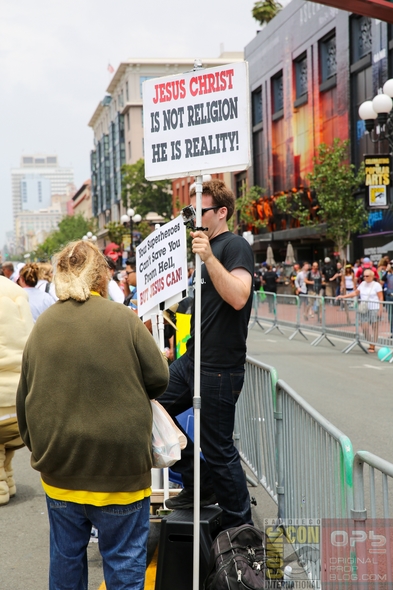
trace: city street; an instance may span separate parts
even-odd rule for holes
[[[391,418],[393,407],[393,364],[380,362],[376,354],[365,354],[359,347],[355,347],[349,354],[341,354],[342,350],[349,344],[350,340],[329,336],[335,346],[324,340],[316,347],[309,345],[319,334],[302,330],[308,338],[308,342],[299,334],[291,342],[287,338],[294,332],[293,328],[281,328],[283,335],[276,329],[266,335],[257,324],[249,331],[248,344],[248,356],[277,368],[278,378],[283,380],[333,424],[340,429],[350,438],[355,452],[359,450],[367,450],[393,463],[393,453],[391,441]],[[265,331],[272,325],[265,324]]]
[[[393,364],[381,363],[375,355],[365,355],[358,347],[347,355],[340,353],[348,341],[333,338],[334,348],[326,340],[317,347],[309,346],[316,334],[308,333],[309,343],[300,336],[291,341],[287,339],[293,330],[284,330],[285,337],[276,330],[267,335],[256,325],[249,331],[248,356],[275,367],[279,377],[285,381],[351,439],[355,451],[361,449],[370,451],[388,460],[393,461],[391,446],[391,415],[393,407],[392,383]],[[47,589],[48,553],[48,525],[44,495],[38,475],[29,465],[29,452],[25,449],[17,452],[14,461],[18,495],[6,506],[0,509],[1,526],[0,545],[0,577],[5,590],[43,590]],[[90,590],[99,590],[103,579],[101,562],[97,544],[90,544],[88,549]],[[257,525],[265,516],[274,517],[276,513],[275,507],[262,489],[251,488],[250,493],[257,497],[258,504],[254,511],[254,518]]]

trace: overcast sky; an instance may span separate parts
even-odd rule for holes
[[[167,0],[163,1],[115,0],[2,0],[0,27],[0,68],[1,76],[0,109],[1,124],[0,139],[0,249],[4,244],[5,232],[13,228],[12,213],[10,168],[19,166],[21,155],[32,153],[54,153],[58,155],[60,166],[73,166],[77,188],[90,176],[89,154],[93,144],[93,134],[87,124],[111,80],[107,67],[109,63],[116,69],[123,60],[132,57],[219,57],[221,43],[226,51],[241,51],[254,36],[259,26],[250,14],[255,0]]]

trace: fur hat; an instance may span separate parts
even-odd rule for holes
[[[107,262],[96,246],[87,241],[80,240],[75,242],[71,242],[59,253],[54,257],[54,282],[57,296],[61,300],[75,299],[77,301],[86,301],[90,296],[90,291],[96,291],[106,298],[107,294],[108,284],[109,279]]]

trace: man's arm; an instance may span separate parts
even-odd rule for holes
[[[223,299],[236,310],[242,309],[248,301],[251,292],[252,276],[245,268],[235,268],[229,273],[217,258],[213,255],[207,235],[200,231],[190,232],[193,239],[192,246],[192,250],[194,254],[199,254],[207,269],[210,277],[216,290]]]

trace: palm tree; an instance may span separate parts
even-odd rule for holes
[[[274,0],[260,0],[254,4],[252,12],[253,17],[258,21],[261,25],[266,24],[272,20],[278,13],[282,8],[282,4]]]

